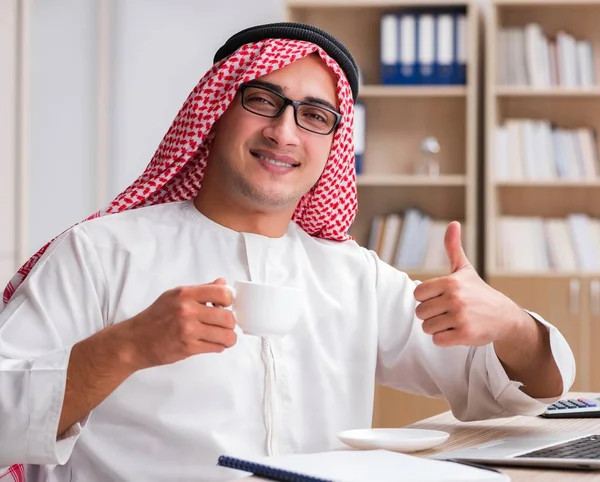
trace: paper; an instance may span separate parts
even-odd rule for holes
[[[507,482],[511,480],[507,475],[454,463],[435,460],[382,450],[370,451],[336,451],[312,454],[299,454],[270,457],[244,458],[248,461],[294,472],[299,474],[333,480],[337,482],[398,482],[402,481],[421,482],[448,482],[452,481],[469,482]]]

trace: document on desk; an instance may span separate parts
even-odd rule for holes
[[[422,482],[507,482],[511,480],[507,475],[491,470],[477,468],[452,462],[440,461],[382,450],[372,450],[368,451],[350,450],[308,454],[297,454],[268,457],[246,458],[238,458],[234,456],[223,456],[219,458],[219,465],[251,473],[264,479],[294,482],[397,482],[401,481]]]

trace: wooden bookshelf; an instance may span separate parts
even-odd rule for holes
[[[453,0],[287,0],[287,6],[292,9],[311,8],[344,8],[344,9],[357,7],[376,8],[394,8],[409,7],[407,8],[426,6],[448,6],[465,5],[465,2],[457,2]],[[297,21],[298,19],[293,16],[296,12],[292,12],[292,18],[288,16],[289,20]]]
[[[430,98],[457,97],[462,97],[467,95],[467,88],[463,86],[402,86],[374,85],[361,85],[360,92],[361,99],[380,97],[386,98],[389,97],[426,97]]]
[[[359,187],[364,186],[394,186],[398,187],[409,186],[464,186],[466,182],[466,176],[462,175],[448,175],[436,177],[413,175],[407,175],[365,174],[357,176],[357,183]]]
[[[477,236],[478,228],[478,105],[479,83],[478,60],[480,5],[478,0],[448,1],[444,0],[287,0],[287,19],[319,26],[337,37],[350,49],[360,68],[362,84],[358,101],[366,107],[366,141],[363,170],[358,177],[359,213],[350,231],[359,244],[367,246],[374,216],[402,212],[415,205],[436,220],[460,220],[463,224],[463,241],[466,253],[477,266],[478,256]],[[467,8],[468,68],[467,85],[382,85],[380,81],[380,20],[383,13],[419,8],[424,6],[457,6]],[[379,386],[376,390],[375,407],[373,419],[374,426],[385,427],[401,426],[448,409],[444,401],[401,393]],[[420,157],[421,141],[428,136],[435,136],[440,144],[440,176],[434,177],[414,174]],[[441,269],[407,269],[410,278],[422,280],[447,274]]]
[[[600,178],[535,180],[531,179],[500,180],[495,176],[496,128],[508,119],[524,119],[547,120],[559,128],[568,129],[588,128],[600,133],[600,85],[581,87],[513,85],[502,85],[499,81],[499,58],[502,50],[499,44],[499,31],[505,28],[522,28],[531,23],[539,24],[545,38],[554,39],[559,31],[568,32],[577,39],[592,42],[595,78],[599,80],[600,68],[600,0],[493,0],[486,20],[485,81],[485,166],[484,170],[485,216],[485,253],[484,273],[488,283],[509,296],[525,308],[540,314],[560,329],[569,342],[576,356],[577,366],[576,390],[600,391],[600,375],[593,368],[600,359],[593,347],[600,339],[600,271],[546,269],[542,270],[508,269],[501,266],[498,259],[499,241],[497,223],[501,216],[549,218],[563,218],[573,213],[582,213],[595,218],[600,217]],[[526,243],[527,239],[515,241]]]
[[[600,87],[588,88],[568,88],[564,87],[544,88],[518,87],[504,86],[496,86],[492,88],[497,98],[508,98],[512,97],[519,98],[570,98],[591,98],[600,97]]]

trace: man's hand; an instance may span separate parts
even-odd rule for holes
[[[444,241],[452,272],[447,276],[425,281],[414,290],[415,299],[421,303],[416,308],[416,316],[423,321],[422,329],[433,336],[433,343],[445,347],[458,345],[479,346],[491,343],[509,379],[520,381],[523,385],[519,388],[529,396],[536,398],[559,397],[563,391],[563,380],[550,347],[550,338],[548,329],[504,295],[486,284],[479,276],[465,255],[460,239],[460,223],[452,222],[447,228]]]
[[[479,346],[504,338],[521,323],[534,321],[510,299],[484,282],[466,257],[461,242],[461,228],[459,223],[455,221],[449,224],[445,234],[444,243],[451,267],[450,275],[424,281],[414,291],[414,298],[421,303],[416,308],[416,316],[423,321],[422,328],[427,333],[433,335],[433,342],[439,346],[452,346],[456,345]]]
[[[204,285],[176,288],[162,294],[151,306],[132,318],[112,325],[73,346],[70,354],[64,400],[57,432],[59,436],[77,421],[82,419],[129,377],[141,369],[177,362],[196,354],[221,352],[235,344],[237,337],[234,331],[235,321],[231,311],[217,306],[229,306],[232,301],[231,293],[221,278],[214,282]]]
[[[133,365],[138,369],[173,363],[197,354],[222,352],[236,343],[237,336],[234,330],[236,322],[233,313],[224,307],[231,305],[233,296],[222,278],[206,285],[179,287],[163,293],[153,304],[136,316],[122,323],[122,337],[130,344]]]

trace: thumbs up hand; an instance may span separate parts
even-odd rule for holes
[[[441,346],[452,346],[456,345],[479,346],[505,338],[515,327],[515,321],[523,319],[524,313],[518,305],[501,293],[491,287],[482,280],[466,256],[461,243],[461,225],[454,220],[448,225],[444,240],[445,249],[450,262],[451,271],[449,275],[428,280],[418,285],[413,294],[418,304],[415,311],[417,317],[423,321],[422,328],[426,333],[432,335],[434,344]]]
[[[461,239],[461,225],[455,221],[448,225],[444,239],[444,246],[449,259],[452,273],[467,269],[474,270],[463,249]]]

